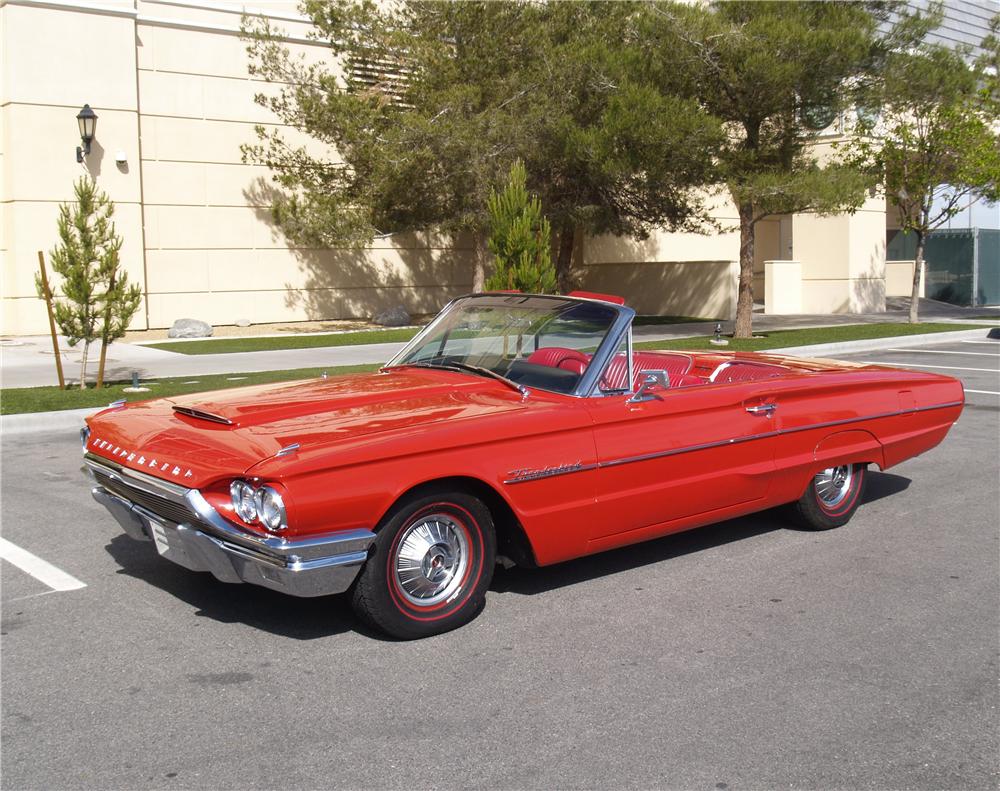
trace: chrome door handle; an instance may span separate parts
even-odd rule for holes
[[[777,408],[777,404],[773,403],[767,403],[759,405],[745,408],[747,412],[756,415],[763,415],[768,417],[772,416],[774,412]]]

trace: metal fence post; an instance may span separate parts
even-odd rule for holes
[[[979,270],[979,228],[972,228],[973,240],[972,282],[971,305],[974,307],[980,305],[978,292]]]

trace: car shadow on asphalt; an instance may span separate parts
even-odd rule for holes
[[[901,493],[911,485],[911,479],[891,473],[882,472],[869,468],[868,476],[862,501],[862,505]]]
[[[782,510],[778,508],[717,523],[652,540],[538,569],[498,568],[491,586],[493,592],[529,595],[545,592],[722,546],[731,542],[785,529],[800,530]],[[910,479],[897,475],[870,470],[861,505],[900,493],[910,486]]]
[[[719,523],[667,536],[537,569],[510,568],[505,570],[498,567],[491,588],[494,592],[533,595],[654,564],[727,544],[734,541],[783,529],[787,526],[780,516],[771,511]]]
[[[113,537],[105,548],[120,567],[118,573],[139,579],[166,592],[194,608],[198,617],[204,617],[223,623],[241,623],[277,635],[299,640],[319,639],[353,631],[378,639],[385,639],[370,630],[354,616],[348,598],[342,594],[312,598],[296,598],[255,585],[223,583],[206,572],[194,572],[160,558],[150,542],[138,542],[124,535]]]
[[[280,636],[301,640],[319,639],[351,631],[379,640],[392,640],[370,629],[355,617],[346,595],[294,599],[284,594],[254,585],[222,583],[207,573],[191,571],[159,558],[150,542],[138,542],[124,535],[114,536],[105,548],[120,567],[119,574],[131,576],[166,592],[196,609],[196,615],[224,623],[240,623]],[[657,539],[539,569],[497,568],[490,590],[499,593],[535,594],[575,584],[725,545],[734,541],[795,527],[776,509],[683,532]],[[863,502],[868,503],[903,492],[911,480],[894,474],[870,471]]]

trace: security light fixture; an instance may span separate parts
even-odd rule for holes
[[[79,130],[82,146],[77,147],[76,152],[77,162],[82,164],[85,156],[89,155],[91,151],[91,143],[94,138],[95,133],[96,123],[98,117],[91,108],[89,104],[85,104],[76,117],[78,122]]]

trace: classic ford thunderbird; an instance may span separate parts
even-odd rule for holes
[[[782,505],[803,527],[822,530],[846,524],[861,501],[868,465],[885,469],[938,445],[963,410],[962,384],[946,376],[851,363],[747,353],[635,351],[631,340],[634,311],[614,297],[576,292],[568,297],[489,292],[455,299],[379,372],[266,385],[116,405],[89,418],[81,436],[94,495],[132,538],[150,541],[163,558],[228,583],[248,582],[296,596],[348,593],[359,617],[396,638],[422,637],[455,628],[481,612],[496,563],[542,566]]]

